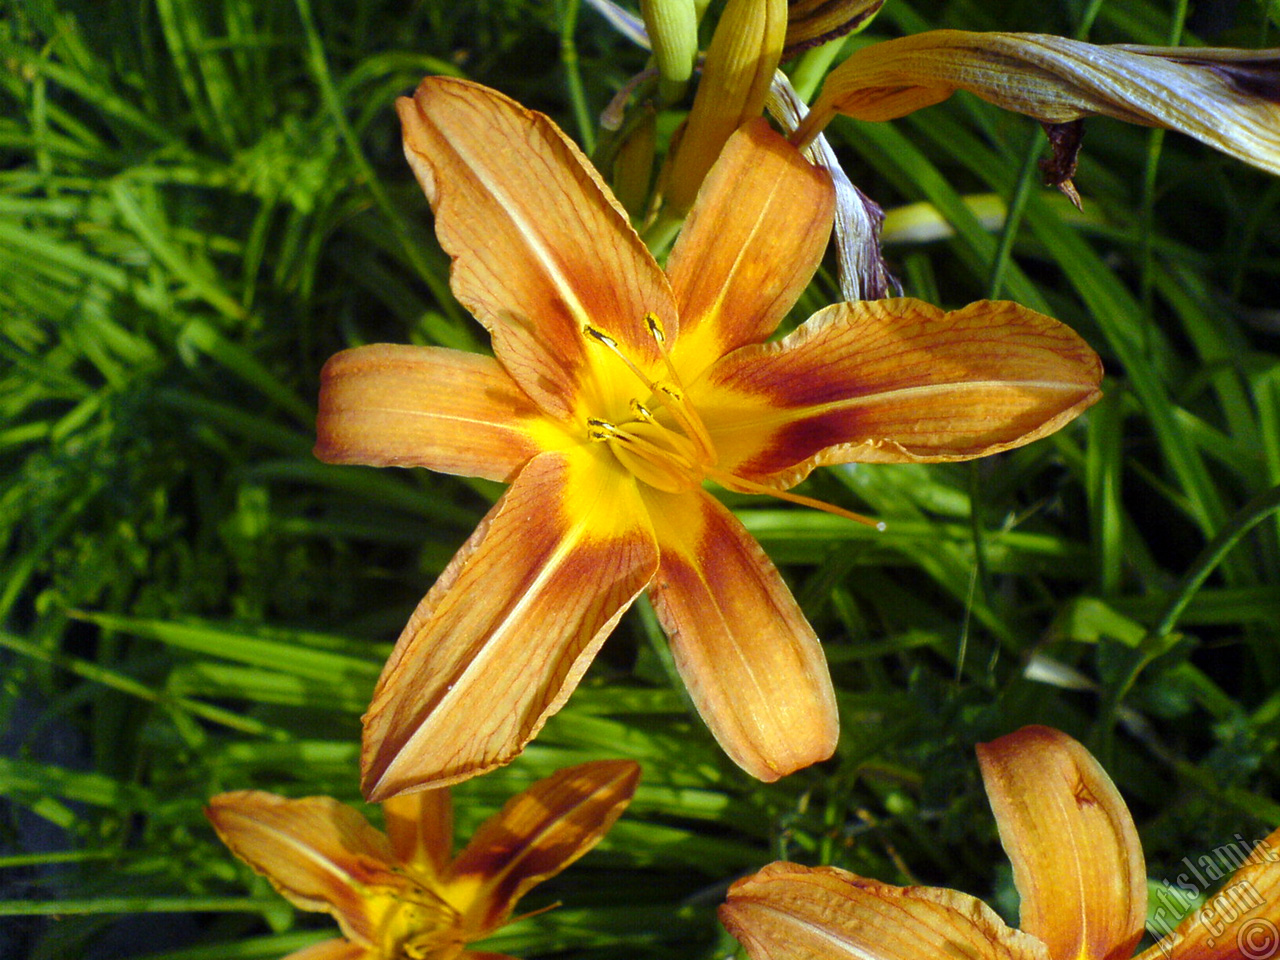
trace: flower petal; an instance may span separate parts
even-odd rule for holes
[[[575,145],[545,116],[528,110],[495,91],[460,79],[427,77],[411,99],[402,97],[396,104],[403,125],[406,155],[436,214],[435,227],[441,245],[453,259],[451,286],[458,299],[490,330],[496,357],[529,395],[552,416],[569,416],[587,357],[582,328],[588,321],[618,341],[636,363],[657,362],[660,355],[643,322],[646,311],[656,312],[674,338],[678,324],[667,281],[607,188]]]
[[[1260,960],[1275,957],[1280,947],[1280,829],[1251,847],[1232,843],[1219,848],[1219,857],[1230,856],[1243,864],[1218,892],[1188,914],[1170,935],[1139,955],[1138,960]],[[1167,901],[1159,897],[1162,902],[1148,915],[1147,926],[1153,929],[1168,929]]]
[[[1102,46],[1050,35],[936,30],[871,45],[856,52],[829,74],[802,134],[822,129],[834,111],[866,120],[888,120],[947,99],[956,89],[967,90],[999,106],[1055,125],[1096,114],[1138,124],[1177,130],[1269,172],[1280,173],[1280,50],[1160,48],[1124,45]]]
[[[287,955],[281,960],[378,960],[379,952],[363,945],[348,940],[335,938],[317,943]]]
[[[661,552],[660,569],[649,590],[653,605],[670,638],[675,662],[699,711],[725,752],[748,773],[767,783],[832,755],[838,739],[838,715],[827,664],[816,636],[768,557],[732,513],[708,494],[675,495],[646,491]]]
[[[527,465],[419,605],[385,667],[364,720],[363,785],[368,797],[379,800],[404,791],[442,786],[468,778],[512,760],[570,694],[614,624],[651,578],[657,565],[657,552],[635,481],[600,444],[542,454]]]
[[[387,833],[396,861],[434,878],[442,876],[451,861],[453,845],[453,822],[451,797],[447,787],[394,796],[382,803]]]
[[[829,174],[807,162],[784,138],[773,132],[762,118],[734,133],[704,184],[668,260],[668,271],[681,319],[680,337],[673,354],[685,382],[692,382],[706,367],[732,349],[767,339],[807,285],[820,263],[830,235],[835,197]]]
[[[981,301],[948,313],[920,300],[905,299],[839,304],[823,309],[782,341],[743,348],[726,357],[688,392],[702,415],[720,456],[720,468],[747,479],[785,487],[797,483],[817,465],[846,462],[931,462],[971,459],[1025,444],[1055,431],[1099,398],[1100,364],[1094,352],[1067,326],[1012,302]]]
[[[629,803],[639,782],[640,768],[634,761],[616,760],[587,763],[561,770],[510,799],[503,808],[480,827],[454,864],[455,879],[474,877],[482,884],[475,911],[467,915],[469,940],[483,936],[506,921],[516,901],[535,885],[560,872],[589,851],[607,833]]]
[[[1144,862],[1135,826],[1121,796],[1103,769],[1083,746],[1059,730],[1031,725],[976,749],[1003,845],[1013,865],[1014,881],[1021,897],[1020,929],[1044,942],[1054,958],[1090,957],[1099,960],[1127,960],[1142,935],[1147,897]]]
[[[402,345],[376,344],[343,351],[332,357],[322,369],[315,454],[329,463],[356,463],[377,466],[420,466],[446,473],[506,480],[544,447],[538,438],[554,433],[536,406],[494,359],[453,349]]]
[[[374,941],[376,926],[363,890],[374,885],[401,885],[401,879],[390,870],[391,850],[385,836],[373,828],[357,811],[328,797],[286,798],[259,791],[236,791],[213,796],[205,812],[218,834],[234,854],[267,879],[288,900],[303,910],[328,912],[337,919],[346,937],[368,945]]]
[[[751,960],[919,960],[923,958],[962,957],[977,960],[1049,960],[1049,955],[1036,940],[1008,927],[984,903],[957,891],[919,887],[896,887],[860,877],[834,867],[813,868],[777,861],[750,877],[735,882],[718,914],[725,927],[742,943]]]

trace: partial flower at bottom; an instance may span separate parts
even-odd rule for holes
[[[963,957],[973,960],[1128,960],[1142,936],[1147,915],[1147,889],[1144,863],[1134,823],[1112,781],[1083,746],[1062,732],[1034,725],[978,747],[979,761],[1003,845],[1013,864],[1014,882],[1021,899],[1020,929],[1012,929],[981,901],[955,890],[889,885],[836,868],[777,862],[732,885],[720,919],[754,960],[936,960]],[[1262,960],[1275,955],[1280,944],[1273,938],[1268,954],[1258,951],[1280,922],[1280,829],[1238,857],[1242,865],[1219,894],[1188,913],[1169,933],[1136,960]]]
[[[639,765],[622,760],[587,763],[559,771],[517,795],[483,825],[457,857],[452,857],[452,808],[448,789],[419,792],[383,802],[387,833],[376,830],[355,810],[325,796],[290,799],[259,791],[234,791],[213,797],[205,812],[225,844],[297,907],[331,913],[344,935],[291,954],[288,960],[496,960],[502,955],[466,951],[467,944],[485,938],[508,921],[516,901],[535,885],[560,872],[592,848],[604,836],[629,803],[639,780]]]

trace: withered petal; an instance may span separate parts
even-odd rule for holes
[[[945,100],[957,89],[964,89],[1003,108],[1028,115],[1047,123],[1064,123],[1091,115],[1104,115],[1132,123],[1176,130],[1272,173],[1280,174],[1280,50],[1240,50],[1217,48],[1169,48],[1095,44],[1044,34],[935,30],[874,44],[857,51],[830,73],[797,142],[812,136],[837,112],[870,121],[889,120]]]
[[[883,6],[884,0],[788,0],[788,21],[783,55],[784,59],[790,58],[812,47],[826,43],[865,27]]]

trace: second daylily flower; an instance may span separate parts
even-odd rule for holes
[[[966,957],[970,960],[1127,960],[1142,937],[1148,910],[1144,863],[1135,825],[1111,779],[1083,746],[1060,731],[1033,725],[979,747],[979,761],[1003,846],[1012,862],[1014,883],[1020,896],[1020,930],[1009,928],[985,903],[958,891],[925,887],[896,887],[831,867],[808,867],[779,861],[732,885],[720,917],[754,960],[914,960],[918,958]],[[1138,956],[1137,960],[1271,960],[1280,948],[1277,902],[1280,891],[1280,830],[1250,850],[1233,847],[1240,868],[1219,894],[1189,913],[1169,935]]]
[[[1092,351],[1067,327],[1012,303],[978,303],[949,314],[915,300],[835,304],[777,343],[765,342],[808,283],[822,258],[833,218],[831,181],[760,120],[735,133],[712,171],[662,272],[581,152],[546,118],[474,83],[431,77],[399,105],[408,158],[432,205],[437,235],[453,261],[451,288],[491,333],[495,358],[440,348],[376,345],[337,354],[323,370],[316,454],[330,462],[417,466],[512,483],[416,610],[383,672],[365,721],[362,785],[372,799],[466,778],[511,760],[565,701],[623,612],[647,587],[694,702],[721,745],[747,772],[769,781],[831,755],[837,740],[837,708],[820,644],[774,567],[732,513],[702,489],[705,479],[735,491],[783,493],[821,463],[963,460],[1018,446],[1055,430],[1097,399],[1101,367]]]
[[[559,873],[597,844],[629,803],[639,780],[639,766],[631,761],[597,761],[561,770],[517,795],[483,825],[456,858],[452,856],[452,806],[448,790],[427,791],[385,801],[386,834],[375,829],[355,810],[325,796],[290,799],[259,791],[236,791],[212,797],[206,813],[223,842],[300,909],[329,912],[336,918],[345,938],[326,940],[290,955],[286,960],[511,960],[503,955],[464,950],[469,943],[484,938],[508,921],[516,901],[535,885]]]

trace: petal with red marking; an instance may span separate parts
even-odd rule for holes
[[[325,462],[387,466],[419,466],[451,474],[507,480],[559,434],[495,359],[446,348],[377,344],[343,351],[330,358],[322,370],[315,454]]]
[[[387,833],[397,862],[411,867],[434,878],[442,877],[452,858],[453,836],[452,800],[448,788],[440,788],[395,796],[382,803]]]
[[[748,773],[769,782],[831,756],[838,738],[838,716],[829,672],[817,637],[762,548],[724,506],[707,494],[675,495],[646,490],[661,553],[660,568],[649,590],[653,605],[670,638],[674,659],[697,707],[722,748]]]
[[[797,483],[817,465],[846,462],[930,462],[971,459],[1019,446],[1055,431],[1098,399],[1101,365],[1093,350],[1064,324],[1011,302],[981,301],[949,313],[913,298],[840,304],[825,308],[780,342],[744,347],[721,360],[688,394],[701,413],[720,457],[719,468],[747,479],[784,487]]]
[[[457,782],[512,760],[569,695],[617,620],[649,581],[657,565],[657,549],[635,482],[600,444],[542,454],[526,466],[419,605],[385,667],[364,720],[363,786],[370,799]]]
[[[282,960],[378,960],[379,953],[358,943],[342,939],[329,939],[286,955]]]
[[[590,850],[606,834],[629,803],[639,781],[640,767],[631,760],[597,761],[563,769],[512,798],[497,814],[485,822],[460,854],[453,867],[454,878],[477,877],[484,886],[477,900],[478,913],[465,919],[472,938],[482,936],[506,921],[516,901],[535,885],[559,873]]]

